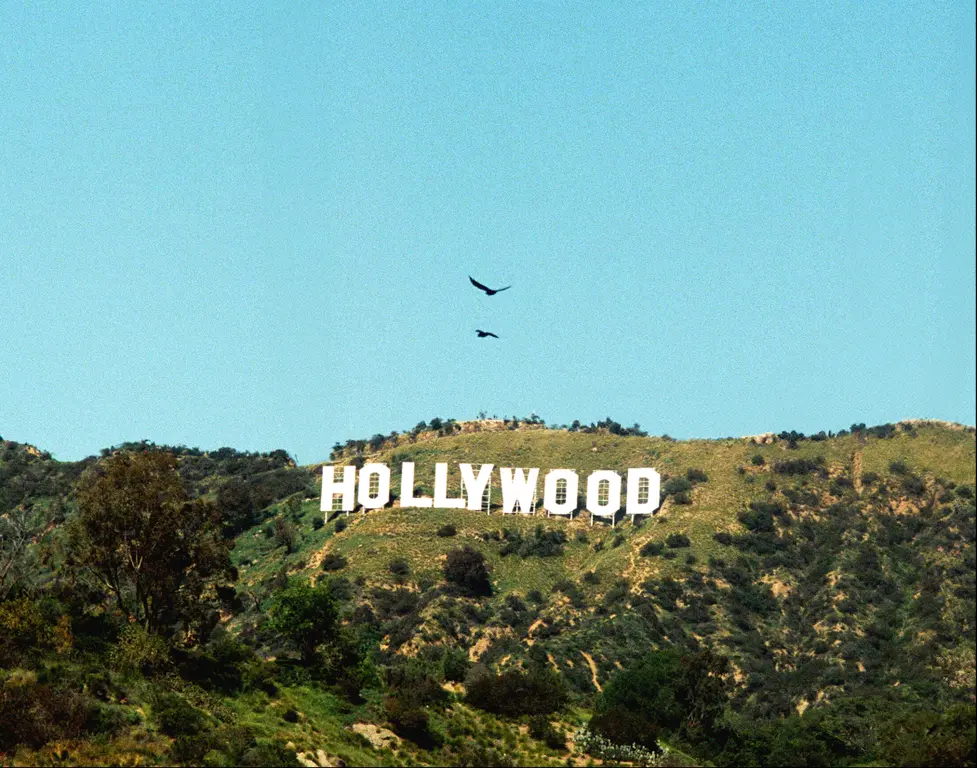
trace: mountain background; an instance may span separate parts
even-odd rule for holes
[[[3,440],[0,461],[2,537],[0,749],[17,764],[85,763],[214,764],[587,764],[595,759],[638,764],[973,764],[975,679],[975,428],[942,422],[912,421],[809,435],[793,432],[711,440],[675,441],[612,421],[555,427],[530,419],[422,422],[409,431],[334,445],[331,464],[387,463],[398,489],[400,462],[415,461],[417,491],[431,494],[435,462],[449,464],[449,487],[458,488],[458,462],[591,471],[653,465],[663,476],[663,504],[649,519],[594,522],[582,511],[572,519],[500,514],[497,482],[490,513],[390,508],[351,514],[319,511],[319,465],[297,466],[285,451],[255,453],[129,443],[80,462],[59,462],[34,446]],[[227,574],[202,580],[193,605],[153,626],[111,599],[77,535],[91,500],[85,481],[117,458],[172,454],[185,504],[209,510],[229,559]],[[322,594],[336,617],[305,652],[278,619],[289,604]]]

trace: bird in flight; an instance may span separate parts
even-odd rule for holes
[[[511,285],[503,288],[497,289],[492,289],[480,283],[469,276],[470,282],[477,288],[485,292],[487,296],[491,296],[497,293],[511,288]]]
[[[479,339],[480,338],[490,337],[498,339],[499,337],[495,334],[491,332],[480,330],[482,329],[475,329]]]

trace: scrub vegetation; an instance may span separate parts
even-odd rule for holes
[[[498,484],[491,491],[492,514],[450,509],[319,512],[318,466],[298,467],[283,450],[265,454],[129,443],[78,463],[59,462],[31,446],[0,440],[0,762],[17,764],[352,765],[787,765],[975,765],[975,444],[973,428],[932,422],[908,422],[809,435],[789,431],[750,438],[677,441],[607,420],[591,425],[548,426],[534,416],[470,422],[434,418],[407,431],[334,445],[332,464],[388,463],[396,476],[402,461],[415,462],[418,491],[431,495],[435,462],[449,463],[449,488],[459,489],[458,462],[591,471],[651,466],[663,473],[663,507],[651,518],[614,521],[501,514]]]

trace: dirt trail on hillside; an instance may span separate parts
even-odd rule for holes
[[[862,483],[861,479],[862,469],[862,452],[859,450],[855,450],[852,462],[853,484],[856,491],[861,496],[862,488]]]
[[[593,684],[598,691],[598,692],[602,692],[602,688],[597,677],[597,667],[591,655],[584,651],[579,651],[588,664],[592,674],[592,680]]]

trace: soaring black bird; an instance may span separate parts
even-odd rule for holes
[[[480,283],[469,276],[470,282],[477,288],[485,292],[487,296],[491,296],[497,293],[511,288],[511,285],[503,288],[497,289],[492,289]]]
[[[499,337],[495,334],[491,332],[484,331],[480,329],[476,329],[476,332],[479,338],[491,337],[498,339]]]

